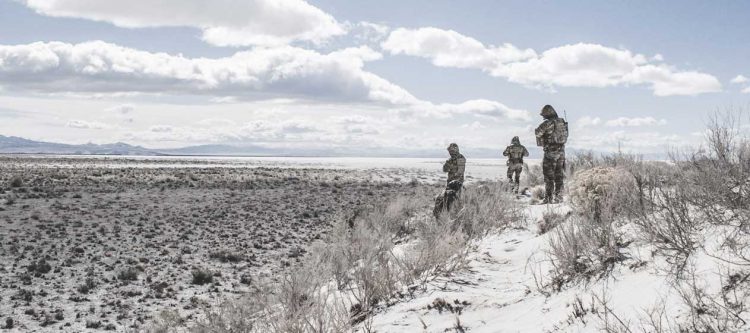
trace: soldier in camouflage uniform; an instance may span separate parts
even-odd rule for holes
[[[562,196],[561,195],[563,187],[565,162],[565,143],[567,142],[568,130],[567,123],[564,119],[559,118],[554,108],[549,105],[545,105],[540,114],[545,119],[543,123],[536,128],[535,132],[537,140],[537,145],[543,147],[544,152],[544,156],[542,164],[545,186],[545,197],[543,203],[562,202]]]
[[[451,143],[447,149],[451,157],[444,163],[443,167],[443,171],[448,173],[447,184],[454,180],[457,180],[462,183],[464,182],[464,175],[466,160],[464,156],[459,153],[459,149],[457,143]]]
[[[463,155],[459,153],[459,149],[457,144],[451,143],[448,148],[448,151],[451,157],[443,164],[443,171],[448,173],[446,189],[435,198],[435,204],[433,212],[435,217],[438,218],[444,212],[450,211],[455,202],[459,200],[464,179],[465,165],[466,161]]]
[[[518,194],[520,182],[520,176],[523,170],[523,157],[529,156],[529,153],[525,146],[521,145],[519,138],[516,136],[512,138],[511,145],[507,146],[503,153],[503,156],[508,157],[507,164],[507,176],[515,194]]]

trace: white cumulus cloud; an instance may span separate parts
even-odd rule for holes
[[[737,84],[741,84],[745,83],[750,82],[750,79],[749,79],[743,75],[738,75],[732,79],[731,82],[732,83]]]
[[[451,30],[444,30],[431,27],[412,30],[403,28],[397,29],[391,32],[388,37],[381,45],[386,50],[394,54],[402,54],[427,58],[431,59],[434,65],[444,67],[473,68],[483,69],[496,67],[506,63],[527,60],[536,57],[536,53],[531,49],[521,50],[510,44],[506,44],[499,46],[486,46],[474,38],[468,37]]]
[[[601,122],[601,118],[597,117],[586,116],[579,118],[576,122],[576,126],[581,129],[589,127],[593,127],[599,125]]]
[[[124,92],[200,94],[219,97],[234,96],[249,99],[273,96],[290,97],[290,96],[405,103],[417,100],[403,89],[371,73],[362,70],[364,62],[378,59],[381,55],[368,47],[350,48],[326,54],[289,46],[262,48],[239,52],[229,57],[213,59],[203,58],[189,58],[161,53],[153,53],[123,47],[105,42],[96,41],[77,44],[54,42],[7,46],[0,44],[0,84],[8,89],[23,89],[41,92],[60,92],[115,93]]]
[[[131,0],[127,1],[113,0],[24,0],[25,4],[40,14],[57,17],[69,17],[108,22],[117,26],[127,28],[164,27],[194,27],[202,30],[202,39],[211,44],[221,46],[232,46],[282,44],[297,41],[321,42],[333,36],[341,35],[346,32],[342,24],[338,23],[332,16],[302,0],[194,0],[190,1],[178,0]]]
[[[656,96],[689,95],[720,91],[722,87],[720,82],[714,76],[696,71],[682,71],[661,62],[662,57],[655,57],[650,60],[645,56],[627,50],[608,47],[602,45],[581,43],[561,46],[546,50],[540,54],[530,49],[522,49],[507,43],[500,46],[486,46],[477,40],[451,30],[445,30],[431,27],[416,29],[397,29],[391,32],[387,39],[381,44],[382,48],[392,54],[403,54],[427,58],[436,66],[446,67],[479,69],[493,76],[505,78],[512,82],[534,87],[554,89],[554,87],[598,87],[640,85],[649,85]]]
[[[619,118],[608,120],[604,125],[611,127],[632,127],[649,126],[664,125],[668,122],[664,119],[657,119],[653,117],[635,117],[631,118],[627,117],[619,117]]]
[[[261,47],[222,58],[190,58],[162,53],[146,52],[99,41],[76,44],[57,42],[40,42],[22,45],[0,45],[0,86],[7,90],[24,91],[52,94],[68,93],[77,94],[111,94],[144,93],[182,95],[203,95],[229,104],[243,100],[314,100],[343,103],[373,103],[390,105],[422,116],[466,114],[498,119],[530,120],[528,111],[511,108],[497,101],[478,99],[457,103],[438,104],[418,99],[403,88],[363,69],[365,62],[381,59],[382,55],[366,46],[343,49],[326,54],[291,46],[265,48]],[[127,106],[119,111],[129,110]]]
[[[67,122],[66,126],[68,127],[82,129],[106,129],[110,127],[106,124],[96,121],[75,120],[71,120]]]
[[[527,110],[515,109],[507,106],[502,103],[495,101],[483,99],[476,99],[458,103],[450,103],[436,104],[424,102],[414,107],[418,109],[423,109],[433,113],[439,116],[443,114],[450,116],[456,114],[469,114],[494,119],[508,119],[522,121],[529,121],[532,119],[530,114]]]

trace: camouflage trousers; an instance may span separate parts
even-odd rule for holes
[[[523,163],[509,163],[507,169],[507,176],[512,186],[512,190],[516,193],[518,193],[520,182],[520,176],[523,170]]]
[[[546,151],[542,163],[545,186],[545,198],[551,200],[554,194],[555,197],[560,198],[560,195],[563,188],[565,164],[565,151]]]

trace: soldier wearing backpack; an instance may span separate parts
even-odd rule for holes
[[[542,165],[545,184],[545,197],[543,203],[556,203],[562,201],[562,193],[564,176],[565,160],[565,146],[568,136],[568,124],[565,119],[559,118],[554,108],[550,105],[545,105],[540,114],[545,120],[535,130],[537,146],[543,147],[544,155]]]
[[[518,194],[520,179],[520,175],[523,170],[523,157],[529,156],[529,153],[525,146],[521,145],[519,138],[516,136],[512,138],[511,145],[507,146],[502,155],[508,157],[507,163],[507,176],[515,194]]]

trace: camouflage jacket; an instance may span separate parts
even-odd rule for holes
[[[464,176],[466,160],[464,156],[459,153],[447,160],[446,161],[443,166],[443,171],[448,173],[448,178],[447,182],[449,183],[454,180],[462,182],[464,181]]]
[[[518,144],[514,144],[506,147],[503,153],[503,156],[509,157],[509,163],[523,163],[523,157],[529,156],[529,153],[525,146]]]
[[[564,145],[560,144],[547,143],[551,140],[548,139],[554,130],[556,118],[551,118],[549,119],[545,119],[543,123],[538,126],[535,131],[536,138],[537,142],[537,146],[542,146],[545,152],[553,152],[564,151]]]

